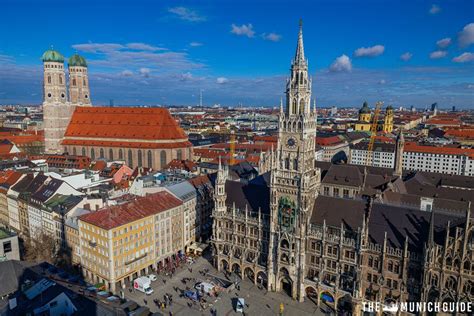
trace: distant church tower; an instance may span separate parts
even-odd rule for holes
[[[403,158],[404,148],[405,142],[402,129],[400,129],[400,131],[397,137],[396,142],[395,162],[394,173],[395,175],[402,176],[403,168]]]
[[[75,105],[91,106],[90,93],[89,86],[86,60],[81,56],[76,53],[68,59],[69,79],[69,94],[70,102]]]
[[[76,106],[91,106],[86,62],[84,58],[76,54],[69,59],[69,100],[67,93],[66,75],[64,65],[64,56],[57,51],[51,49],[42,54],[42,59],[44,68],[43,91],[43,113],[45,144],[45,153],[50,154],[60,154],[64,152],[61,143],[73,112]]]
[[[283,286],[296,299],[302,300],[304,296],[304,288],[299,288],[298,284],[302,285],[304,280],[306,244],[305,239],[307,229],[317,195],[320,182],[320,171],[315,166],[316,111],[311,109],[311,79],[308,75],[308,64],[304,54],[302,23],[300,20],[300,25],[296,53],[291,66],[291,75],[287,81],[286,94],[286,106],[281,105],[279,119],[279,130],[276,155],[272,168],[270,184],[270,192],[271,196],[270,207],[271,215],[268,265],[269,283],[274,290],[279,291]]]
[[[394,114],[393,107],[390,105],[388,105],[386,109],[384,121],[383,130],[386,133],[391,133],[393,130],[393,124]]]

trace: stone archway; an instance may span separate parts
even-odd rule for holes
[[[229,271],[229,266],[228,262],[224,259],[222,259],[220,263],[220,267],[222,271]]]
[[[318,296],[317,292],[315,288],[311,286],[307,286],[309,287],[306,287],[305,292],[306,298],[313,302],[313,303],[317,305],[318,301]]]
[[[266,273],[263,271],[259,271],[257,274],[257,283],[261,285],[262,287],[266,288],[268,284],[268,281]]]
[[[240,277],[241,275],[241,270],[242,272],[240,265],[238,263],[234,263],[233,265],[232,263],[232,269],[231,271],[236,274]]]
[[[252,283],[255,283],[255,274],[252,268],[248,267],[247,266],[244,270],[244,276],[248,278]]]
[[[337,309],[338,315],[351,315],[353,311],[353,306],[352,299],[351,295],[347,294],[338,299],[337,302]]]
[[[322,291],[319,296],[321,304],[322,305],[328,307],[324,309],[329,309],[333,311],[335,311],[336,307],[336,301],[334,295],[328,291]]]
[[[288,296],[293,297],[293,283],[290,277],[288,276],[282,276],[280,280],[280,289],[288,295]]]

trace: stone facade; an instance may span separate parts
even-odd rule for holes
[[[228,180],[228,170],[220,164],[215,182],[212,245],[214,265],[219,269],[234,273],[272,291],[282,291],[299,301],[308,299],[319,305],[324,302],[338,313],[362,315],[364,303],[375,302],[386,305],[405,302],[433,301],[442,302],[473,301],[474,290],[473,249],[474,242],[470,203],[465,202],[474,184],[467,179],[451,179],[458,184],[463,183],[464,189],[455,193],[451,187],[441,188],[435,185],[429,190],[436,190],[451,201],[439,199],[429,208],[406,204],[406,201],[426,199],[417,189],[419,180],[428,191],[427,181],[432,175],[419,174],[413,179],[401,177],[400,160],[394,169],[328,165],[322,162],[315,163],[314,144],[316,130],[315,119],[316,115],[309,107],[310,89],[306,63],[302,50],[302,34],[300,29],[297,52],[291,69],[292,73],[287,85],[287,107],[280,111],[278,144],[275,151],[271,153],[271,167],[269,172],[247,183]],[[401,199],[397,204],[383,196],[388,192]],[[397,140],[399,156],[403,149],[403,135]],[[435,184],[442,180],[432,179]]]

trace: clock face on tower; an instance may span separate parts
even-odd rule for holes
[[[291,137],[287,139],[287,146],[290,148],[294,148],[296,145],[296,140],[292,137]]]

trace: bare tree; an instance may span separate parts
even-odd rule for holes
[[[55,238],[49,234],[42,232],[38,233],[34,238],[29,238],[25,240],[25,259],[29,261],[33,261],[40,262],[47,261],[51,263],[55,263],[57,256],[57,244]]]

